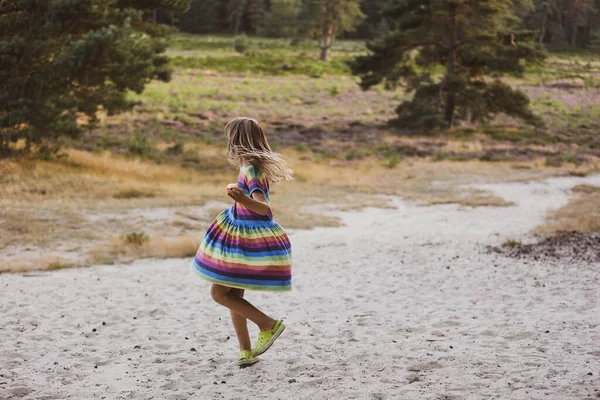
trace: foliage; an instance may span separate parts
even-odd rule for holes
[[[187,32],[196,33],[205,33],[225,31],[227,27],[225,10],[222,5],[223,2],[216,0],[191,0],[189,11],[184,13],[179,16],[179,28]]]
[[[81,131],[78,121],[84,115],[90,127],[96,122],[96,113],[101,109],[111,115],[131,107],[124,94],[129,90],[140,93],[150,79],[168,80],[171,74],[167,57],[163,55],[166,45],[162,38],[169,31],[162,26],[149,23],[143,17],[145,11],[155,8],[185,11],[188,1],[172,0],[137,1],[133,0],[60,0],[49,2],[30,0],[18,0],[9,2],[0,2],[0,153],[7,153],[12,142],[25,141],[26,151],[33,145],[41,145],[43,149],[47,143],[54,143],[59,136],[77,137]]]
[[[302,0],[299,15],[300,32],[310,37],[317,39],[321,50],[321,61],[327,61],[328,53],[336,36],[344,32],[353,30],[364,17],[364,15],[361,10],[359,0]]]
[[[239,53],[245,53],[249,46],[249,42],[248,37],[244,34],[241,35],[236,35],[238,36],[234,37],[233,44],[235,51]]]
[[[297,27],[298,23],[297,19],[299,10],[299,0],[272,0],[270,10],[266,12],[263,25],[258,28],[258,34],[269,37],[292,37],[296,36],[298,31]]]
[[[397,28],[381,38],[368,44],[370,54],[358,57],[351,65],[353,72],[361,77],[361,84],[364,90],[384,81],[389,88],[404,83],[408,92],[413,94],[412,99],[403,102],[397,107],[398,123],[403,126],[424,129],[432,129],[452,125],[458,121],[468,120],[476,123],[487,122],[497,114],[502,113],[521,119],[533,125],[540,125],[542,121],[531,112],[527,96],[499,79],[502,75],[521,76],[527,65],[541,62],[545,55],[533,41],[533,32],[515,30],[519,21],[514,14],[514,3],[510,0],[485,0],[474,2],[459,0],[446,0],[408,1],[396,0],[386,14],[395,19]],[[443,78],[437,71],[443,71]]]
[[[535,9],[525,17],[525,26],[539,31],[538,41],[553,47],[563,47],[567,45],[573,47],[582,47],[592,45],[596,35],[600,30],[600,0],[534,0]]]
[[[278,53],[260,52],[249,51],[242,57],[236,55],[219,57],[188,58],[184,57],[174,57],[171,62],[173,66],[198,69],[207,69],[219,72],[263,74],[270,75],[307,75],[315,78],[319,78],[326,74],[329,75],[350,75],[350,69],[346,62],[351,58],[345,57],[336,58],[329,62],[324,62],[302,55],[290,55]],[[290,66],[285,68],[282,66]]]

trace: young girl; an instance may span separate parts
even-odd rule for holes
[[[280,292],[291,290],[291,244],[284,230],[272,218],[269,196],[269,183],[283,179],[290,180],[293,172],[279,155],[272,152],[262,128],[257,121],[247,118],[237,118],[226,124],[225,133],[228,141],[227,156],[230,163],[240,167],[238,182],[227,186],[227,195],[234,200],[234,205],[219,214],[207,231],[192,264],[192,270],[202,278],[212,283],[211,295],[215,302],[228,308],[239,343],[240,353],[237,365],[244,368],[257,362],[257,357],[269,349],[285,328],[281,320],[276,320],[265,314],[243,298],[245,290]],[[254,322],[260,331],[256,345],[252,349],[246,320]]]

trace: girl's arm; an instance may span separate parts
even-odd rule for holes
[[[227,190],[227,195],[231,198],[238,203],[251,210],[259,214],[263,215],[267,215],[269,211],[270,207],[267,205],[265,197],[263,193],[259,191],[255,191],[252,193],[252,197],[245,195],[243,191],[239,188],[233,188]]]

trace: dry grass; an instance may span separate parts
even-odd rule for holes
[[[493,207],[504,207],[515,206],[514,202],[507,201],[501,197],[487,194],[476,193],[472,193],[465,196],[461,196],[444,198],[434,199],[428,201],[423,205],[456,204],[467,207],[480,207],[484,206]]]
[[[219,210],[189,211],[186,207],[200,207],[211,199],[230,203],[222,188],[235,177],[235,170],[203,171],[172,165],[156,165],[138,160],[119,157],[107,153],[99,154],[69,150],[66,158],[54,162],[38,161],[0,161],[0,194],[0,255],[5,262],[0,271],[46,269],[54,265],[78,265],[101,264],[126,261],[141,257],[187,257],[194,254],[206,226]],[[521,164],[517,170],[514,163],[488,163],[473,161],[459,163],[447,161],[433,162],[422,159],[402,162],[394,168],[387,168],[377,159],[364,159],[342,166],[317,159],[315,155],[286,151],[297,174],[294,182],[271,185],[275,219],[288,229],[308,229],[319,226],[340,226],[340,219],[328,212],[357,210],[366,207],[389,207],[388,198],[380,195],[396,195],[425,204],[456,203],[469,206],[495,205],[502,206],[510,205],[502,199],[461,187],[468,184],[539,179],[558,174],[568,174],[568,169],[544,167],[544,159]],[[149,241],[137,246],[123,242],[120,235],[141,230],[148,232]],[[217,146],[204,145],[198,152],[215,156],[220,150]],[[51,250],[59,261],[42,260],[34,254],[50,254]],[[19,247],[29,246],[36,250],[23,255],[19,254]],[[68,254],[69,248],[79,249]]]
[[[91,259],[93,264],[112,264],[117,261],[124,262],[130,262],[136,259],[143,258],[181,258],[194,256],[201,242],[201,238],[189,235],[168,238],[160,236],[151,236],[145,241],[138,243],[127,240],[124,237],[112,238],[109,244],[98,247],[91,251]]]
[[[570,231],[585,232],[600,232],[600,187],[589,185],[578,185],[572,191],[578,194],[570,200],[568,204],[552,213],[548,216],[546,224],[536,229],[536,232],[543,235],[551,235],[560,232]]]

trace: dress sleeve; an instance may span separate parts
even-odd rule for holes
[[[253,166],[250,166],[245,173],[246,185],[248,189],[248,195],[251,196],[253,192],[258,191],[262,192],[265,197],[268,196],[268,183],[264,175],[257,169]]]

